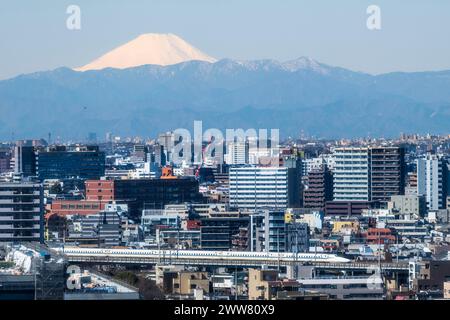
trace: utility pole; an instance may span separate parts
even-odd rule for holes
[[[295,277],[297,280],[298,274],[298,255],[299,251],[298,244],[298,232],[297,227],[298,227],[297,225],[295,226],[296,230],[296,237],[295,254],[294,265]]]
[[[178,261],[179,249],[180,242],[179,239],[180,241],[179,237],[180,233],[180,228],[178,220],[178,217],[177,219],[177,243],[176,254],[176,258]]]
[[[37,298],[37,276],[36,263],[35,265],[34,280],[34,299],[36,302]]]
[[[277,230],[277,245],[278,261],[278,272],[280,272],[280,231],[279,233],[280,229],[278,227]]]
[[[399,247],[398,234],[396,234],[396,238],[397,250],[397,255],[396,259],[397,261],[397,265],[399,262]]]
[[[381,232],[382,231],[378,230],[378,266],[379,270],[380,278],[382,277],[381,262],[381,249],[380,251],[381,243]]]
[[[213,299],[211,300],[216,300],[215,292],[214,281],[213,279],[212,291],[213,289]],[[213,266],[213,277],[211,278],[215,279],[215,266]]]
[[[237,275],[237,266],[235,266],[235,299],[237,302],[238,298],[238,290]]]

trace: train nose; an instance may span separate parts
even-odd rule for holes
[[[337,256],[333,259],[337,262],[342,263],[347,263],[351,261],[352,260],[343,257],[339,257]]]

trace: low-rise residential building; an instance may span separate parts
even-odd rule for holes
[[[303,289],[317,291],[321,293],[325,293],[329,295],[330,299],[347,300],[379,300],[383,298],[384,294],[383,282],[380,277],[374,277],[362,276],[364,277],[325,278],[299,279],[298,282]]]
[[[208,276],[208,272],[197,272],[181,271],[176,273],[175,277],[173,279],[173,284],[172,291],[174,294],[187,295],[193,295],[195,290],[202,290],[206,294],[210,293],[211,289],[211,283]]]
[[[425,196],[421,195],[396,195],[391,197],[391,201],[388,202],[388,209],[394,212],[396,212],[402,215],[406,218],[411,219],[418,219],[416,218],[424,217],[427,209]]]

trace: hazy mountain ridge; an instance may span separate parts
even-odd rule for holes
[[[347,137],[372,135],[397,136],[399,132],[418,132],[447,133],[450,120],[450,71],[409,73],[393,73],[375,76],[326,65],[305,57],[284,63],[273,60],[241,61],[224,59],[214,63],[198,61],[190,61],[168,66],[148,65],[125,69],[115,69],[109,68],[97,71],[77,72],[67,68],[24,75],[0,82],[1,139],[10,139],[14,131],[15,138],[36,137],[46,137],[48,133],[65,138],[85,138],[88,132],[96,132],[102,138],[107,131],[122,135],[152,136],[161,131],[182,127],[192,130],[192,120],[203,120],[205,126],[222,128],[251,127],[280,128],[282,136],[297,135],[302,129],[309,134],[328,137]]]

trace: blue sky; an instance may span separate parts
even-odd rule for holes
[[[143,33],[155,32],[166,33],[175,33],[206,53],[217,58],[256,59],[268,58],[286,60],[307,56],[328,64],[376,74],[394,71],[414,71],[450,69],[450,1],[446,0],[308,0],[152,0],[109,1],[105,0],[28,0],[0,1],[0,80],[20,74],[52,69],[62,66],[74,67],[86,64],[95,58]],[[66,27],[66,7],[72,3],[81,7],[82,30],[70,32]],[[381,8],[382,30],[370,32],[366,27],[366,8],[373,3]]]

